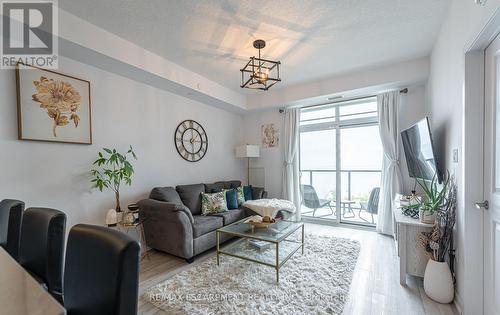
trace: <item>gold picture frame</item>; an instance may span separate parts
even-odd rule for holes
[[[16,68],[16,82],[18,125],[18,139],[22,140],[82,144],[92,144],[92,117],[90,81],[54,71],[40,68],[19,62]]]

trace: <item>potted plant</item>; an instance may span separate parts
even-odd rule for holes
[[[111,189],[115,194],[115,201],[116,203],[114,211],[121,212],[120,199],[120,187],[122,184],[131,185],[132,179],[134,172],[133,166],[131,164],[128,160],[128,156],[132,156],[135,160],[137,157],[131,145],[126,153],[121,153],[114,149],[103,148],[103,152],[98,152],[98,158],[93,163],[94,167],[91,171],[93,187],[98,189],[102,192],[106,188]]]
[[[454,285],[453,276],[449,266],[446,261],[448,256],[450,263],[453,262],[453,255],[450,255],[453,234],[453,230],[456,220],[456,186],[452,183],[445,194],[445,200],[440,211],[438,212],[435,224],[431,232],[422,232],[419,238],[419,242],[429,259],[424,274],[424,289],[427,295],[432,299],[440,303],[450,303],[454,297]]]
[[[449,173],[447,172],[444,183],[443,182],[442,188],[438,186],[437,174],[434,175],[430,183],[428,183],[424,180],[417,180],[417,182],[422,189],[425,195],[422,201],[419,206],[419,215],[421,222],[431,224],[435,222],[436,217],[436,213],[439,211],[445,200],[445,196],[450,180]]]

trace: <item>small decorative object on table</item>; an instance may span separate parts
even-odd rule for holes
[[[448,178],[445,184],[447,188],[443,190],[443,202],[439,210],[436,211],[437,215],[433,231],[421,233],[419,239],[419,243],[424,249],[429,258],[424,275],[424,289],[427,295],[432,299],[440,303],[450,303],[454,297],[454,281],[452,273],[446,261],[447,255],[451,255],[449,261],[453,264],[453,250],[452,245],[453,230],[456,220],[456,185]]]
[[[252,225],[253,227],[260,228],[267,228],[277,222],[277,220],[268,216],[266,216],[262,217],[258,215],[256,215],[251,217],[244,221],[244,223]]]
[[[123,216],[123,220],[122,220],[124,225],[129,224],[133,224],[136,220],[136,215],[138,214],[138,210],[139,208],[137,204],[134,203],[127,206],[129,211],[125,212]]]
[[[418,219],[419,217],[419,208],[422,201],[422,197],[418,195],[413,191],[411,195],[405,195],[401,196],[400,201],[400,208],[403,214],[412,218]]]
[[[248,239],[248,243],[252,246],[259,250],[264,250],[269,249],[272,243],[260,240],[250,239]]]

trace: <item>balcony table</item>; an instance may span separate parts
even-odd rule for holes
[[[66,310],[45,290],[40,285],[30,274],[26,271],[0,246],[0,304],[2,309],[0,313],[12,315],[62,315],[66,314]]]
[[[345,218],[354,218],[355,216],[355,215],[352,209],[352,205],[353,205],[357,202],[353,200],[342,200],[340,201],[342,212],[342,216]],[[332,203],[334,204],[337,202],[334,200],[332,200]],[[346,214],[348,214],[350,213],[352,215],[346,216]]]

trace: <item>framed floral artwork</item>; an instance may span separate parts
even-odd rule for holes
[[[92,144],[91,106],[90,87],[90,82],[82,79],[52,71],[18,63],[16,72],[18,123],[18,134],[20,140],[27,140],[87,144]]]
[[[261,126],[261,130],[262,144],[264,148],[269,148],[278,147],[279,143],[279,129],[273,124],[266,124]]]

